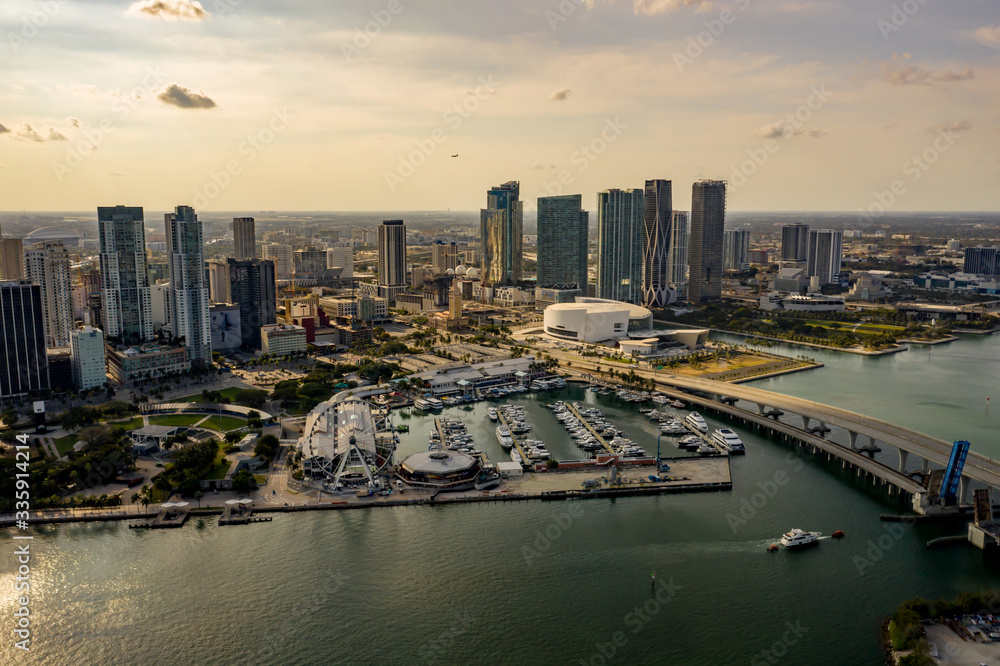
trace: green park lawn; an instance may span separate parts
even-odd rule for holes
[[[202,478],[206,480],[216,480],[225,478],[229,468],[229,463],[225,458],[225,453],[220,445],[214,464],[214,468]]]
[[[141,416],[137,416],[124,421],[119,421],[109,422],[108,425],[114,427],[121,427],[128,431],[134,430],[143,427],[143,419]]]
[[[61,437],[54,440],[56,447],[61,457],[73,451],[73,447],[80,438],[78,435],[66,435],[68,436]]]
[[[206,421],[199,426],[204,428],[226,432],[244,427],[248,421],[241,418],[223,415],[213,415]]]
[[[149,424],[160,426],[192,426],[199,421],[206,417],[202,414],[168,414],[166,415],[157,415],[149,417]]]

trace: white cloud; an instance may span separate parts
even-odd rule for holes
[[[971,36],[974,40],[983,45],[991,48],[1000,49],[1000,25],[995,26],[987,26],[979,28],[972,32]]]
[[[635,14],[648,16],[666,13],[685,7],[694,7],[696,13],[699,13],[711,10],[714,5],[708,0],[633,0],[633,7]]]
[[[975,76],[972,68],[967,66],[959,71],[927,69],[913,64],[908,64],[909,54],[904,54],[902,58],[894,57],[892,61],[886,62],[881,65],[882,76],[884,80],[893,85],[932,85],[936,83],[956,82],[970,80]]]
[[[57,141],[67,141],[68,137],[51,127],[44,134],[35,129],[30,123],[25,123],[21,125],[16,134],[17,138],[36,142]]]
[[[176,20],[199,21],[211,16],[197,0],[139,0],[131,5],[126,12],[127,15],[149,18],[158,18],[172,21]]]

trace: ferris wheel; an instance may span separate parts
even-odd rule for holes
[[[316,408],[308,417],[301,445],[303,458],[309,461],[313,476],[324,478],[336,488],[344,478],[354,479],[365,478],[369,485],[374,485],[375,477],[392,465],[395,446],[394,437],[380,433],[375,419],[367,402],[356,398],[350,398],[340,403],[324,403]]]

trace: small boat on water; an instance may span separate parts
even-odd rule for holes
[[[495,422],[498,420],[498,416],[496,408],[490,406],[487,411],[488,416],[489,420]]]
[[[781,544],[787,549],[792,549],[801,548],[818,543],[818,540],[822,533],[817,532],[806,532],[800,529],[796,528],[784,534],[780,540]]]
[[[845,535],[844,531],[840,530],[838,530],[831,534],[832,538],[843,538]]]

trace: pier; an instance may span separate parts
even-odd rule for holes
[[[706,444],[712,447],[718,451],[720,455],[729,455],[730,451],[717,443],[710,437],[687,422],[686,418],[679,418],[680,423],[692,434],[698,437]]]
[[[500,406],[496,410],[498,418],[501,424],[507,428],[514,445],[520,456],[521,456],[522,466],[530,466],[535,461],[528,456],[522,448],[518,440],[518,436],[514,434]]]
[[[592,427],[586,418],[582,416],[578,409],[572,403],[567,403],[566,407],[595,438],[605,449],[609,454],[617,456],[618,455],[602,436]]]

